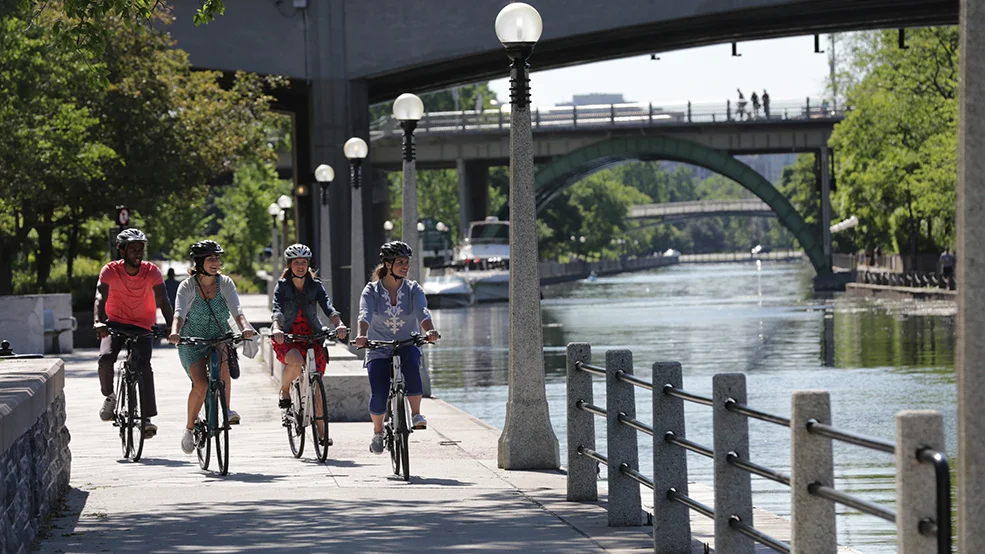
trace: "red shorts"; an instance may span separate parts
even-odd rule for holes
[[[284,364],[287,353],[292,350],[297,350],[300,354],[303,360],[307,361],[307,345],[301,343],[285,342],[281,345],[274,341],[272,345],[277,360]],[[316,371],[321,375],[324,374],[328,361],[328,353],[321,343],[314,344],[314,354]],[[307,322],[299,310],[299,314],[292,324],[290,333],[300,335],[312,335],[313,333]]]

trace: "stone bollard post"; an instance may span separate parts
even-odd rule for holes
[[[713,378],[713,399],[715,542],[716,550],[738,554],[755,554],[755,544],[753,540],[732,529],[729,524],[730,518],[737,515],[745,525],[753,525],[753,512],[751,482],[751,474],[728,463],[729,452],[735,452],[742,460],[749,460],[748,417],[727,410],[724,405],[729,398],[745,405],[746,401],[745,375],[738,373],[716,374]]]
[[[940,412],[927,410],[900,411],[896,418],[896,440],[897,542],[899,554],[925,554],[937,552],[937,537],[919,534],[919,525],[922,520],[936,520],[936,491],[935,470],[933,465],[919,462],[916,454],[921,448],[928,447],[939,452],[945,452],[943,420]]]
[[[832,444],[830,439],[809,434],[806,423],[812,419],[831,426],[829,393],[825,391],[800,391],[794,393],[792,399],[791,438],[791,539],[791,553],[796,554],[837,554],[835,507],[833,502],[810,494],[808,489],[811,484],[816,482],[829,487],[834,487]]]
[[[620,413],[635,419],[635,386],[617,379],[615,374],[621,370],[629,375],[633,373],[632,354],[630,350],[621,349],[606,351],[606,394],[607,428],[608,484],[608,523],[609,527],[624,526],[637,526],[642,524],[642,509],[639,482],[621,473],[620,468],[624,463],[633,469],[639,470],[637,431],[618,420]]]
[[[667,432],[672,432],[678,437],[685,438],[684,400],[664,394],[663,388],[667,383],[678,389],[683,389],[681,364],[676,362],[656,362],[653,366],[653,426],[654,430],[653,445],[653,473],[654,491],[653,530],[654,552],[670,554],[692,554],[689,508],[668,498],[666,493],[672,488],[682,494],[688,495],[688,480],[686,450],[666,442],[664,437]]]
[[[576,362],[591,363],[591,346],[587,343],[568,343],[567,349],[567,501],[596,501],[598,497],[597,477],[598,473],[598,462],[578,453],[579,444],[595,451],[595,415],[576,408],[579,400],[593,405],[593,376],[587,372],[576,369]]]

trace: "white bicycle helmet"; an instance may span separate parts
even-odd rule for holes
[[[287,248],[284,252],[285,259],[289,261],[298,258],[303,258],[312,259],[312,252],[310,248],[302,244],[293,244]]]
[[[119,233],[116,238],[117,246],[119,248],[125,248],[126,245],[131,242],[142,242],[146,243],[147,239],[144,233],[135,228],[128,228]]]

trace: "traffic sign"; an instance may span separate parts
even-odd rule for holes
[[[130,213],[128,208],[124,206],[117,206],[118,213],[117,216],[117,221],[116,221],[119,226],[123,227],[129,224],[130,217]]]

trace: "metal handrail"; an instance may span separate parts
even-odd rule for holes
[[[615,378],[618,380],[629,383],[635,386],[652,391],[654,387],[652,383],[639,378],[622,370],[620,370],[615,373]]]
[[[586,447],[582,445],[579,445],[577,450],[580,455],[583,455],[598,462],[603,464],[608,465],[608,461],[607,457],[600,454],[594,450]]]
[[[814,419],[809,419],[806,425],[807,430],[809,433],[818,435],[890,454],[895,454],[895,444],[891,442],[881,439],[836,429],[828,425],[821,423]]]
[[[686,495],[678,492],[674,487],[668,489],[667,496],[668,499],[682,504],[695,511],[711,519],[715,518],[714,510],[710,507],[693,499]]]
[[[926,447],[918,450],[916,454],[918,460],[923,463],[933,463],[935,471],[937,516],[935,521],[920,521],[919,530],[922,535],[937,535],[938,553],[950,553],[952,540],[951,523],[950,475],[948,459],[945,455],[930,448]]]
[[[713,406],[713,400],[710,398],[691,393],[677,388],[670,384],[665,384],[663,387],[663,391],[666,395],[678,398],[695,403],[709,406]]]
[[[750,473],[785,485],[790,486],[790,477],[788,474],[742,459],[737,453],[730,451],[726,457],[726,462]]]
[[[621,411],[617,417],[618,421],[627,425],[632,428],[649,435],[653,436],[655,432],[653,427],[645,424],[634,418],[630,417]]]
[[[687,450],[691,451],[709,458],[714,458],[714,454],[713,450],[704,446],[688,440],[684,438],[677,437],[675,433],[671,431],[667,431],[664,436],[664,440],[669,443],[679,446]]]
[[[747,405],[738,402],[732,398],[728,398],[725,402],[725,409],[729,411],[762,421],[775,424],[789,428],[791,424],[791,420],[786,418],[751,408]]]
[[[895,511],[840,491],[817,482],[808,485],[808,492],[813,495],[854,508],[864,513],[878,517],[893,523],[896,523],[896,515]]]
[[[753,527],[743,522],[740,517],[736,515],[732,515],[729,520],[729,526],[734,530],[778,552],[788,554],[792,553],[790,545],[765,534]]]
[[[628,464],[624,463],[619,466],[620,473],[624,474],[652,490],[655,488],[654,482],[640,473],[640,472],[632,468]]]
[[[588,364],[579,361],[575,363],[575,367],[580,370],[595,375],[604,377],[606,376],[606,372],[605,368]]]
[[[597,415],[603,417],[607,417],[607,413],[606,409],[588,403],[583,400],[578,400],[575,405],[579,409],[583,411]]]

